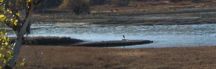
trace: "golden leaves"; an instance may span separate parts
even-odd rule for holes
[[[10,60],[8,59],[12,58],[13,54],[12,49],[12,45],[10,43],[10,39],[5,35],[7,35],[5,31],[0,31],[0,64],[5,64]],[[0,69],[1,67],[2,66],[4,65],[0,65]]]
[[[4,31],[0,31],[0,69],[3,67],[1,66],[3,66],[9,62],[9,58],[10,60],[13,56],[13,50],[12,52],[13,47],[10,42],[10,40],[7,36],[7,33]]]
[[[8,9],[7,8],[6,13],[11,14],[12,14],[12,11]]]
[[[16,25],[17,27],[18,21],[17,19],[10,19],[11,24],[15,27]]]
[[[0,0],[0,4],[1,3],[5,0]]]
[[[0,22],[1,22],[5,21],[6,17],[5,15],[1,14],[0,15]]]
[[[32,2],[32,0],[27,0],[27,4],[28,3]]]
[[[23,2],[19,4],[24,4],[21,7],[17,6],[12,8],[8,7],[5,6],[13,6],[13,2],[8,2],[8,4],[1,3],[5,0],[0,0],[0,23],[6,24],[5,25],[5,26],[7,25],[8,27],[13,28],[13,31],[18,31],[15,29],[20,28],[21,28],[24,23],[23,22],[25,18],[25,15],[30,13],[28,13],[21,15],[19,11],[23,11],[23,9],[27,12],[31,11],[32,7],[32,0],[23,0]],[[2,69],[2,66],[6,65],[10,59],[14,56],[13,49],[14,47],[11,41],[7,35],[7,32],[3,30],[4,31],[0,30],[0,69]],[[26,63],[20,63],[20,65],[24,65]],[[18,9],[22,8],[22,10],[20,10]]]
[[[7,32],[3,30],[0,30],[0,69],[2,69],[2,65],[3,66],[8,63],[8,62],[13,56],[13,49],[12,51],[13,47],[11,41],[7,35]],[[0,23],[6,24],[10,23],[10,25],[12,25],[16,26],[18,21],[15,17],[11,17],[12,13],[12,11],[8,9],[5,8],[5,5],[0,5]],[[0,0],[0,4],[1,3],[5,0]]]

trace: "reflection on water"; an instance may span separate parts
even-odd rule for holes
[[[126,39],[137,39],[152,40],[156,43],[144,45],[130,46],[127,48],[137,48],[156,47],[174,47],[193,46],[216,46],[216,24],[209,24],[189,25],[147,25],[149,26],[142,25],[138,25],[134,24],[128,25],[130,24],[124,25],[120,24],[116,25],[111,24],[107,25],[98,24],[78,23],[43,23],[39,24],[33,24],[32,28],[33,32],[32,32],[31,36],[69,36],[69,37],[81,39],[91,41],[96,41],[115,40],[120,40],[122,39],[122,35],[126,35]]]

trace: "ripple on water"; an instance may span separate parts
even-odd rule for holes
[[[216,45],[215,40],[216,42],[216,24],[208,24],[188,25],[146,25],[148,26],[142,25],[119,25],[121,24],[115,25],[101,25],[85,23],[78,24],[74,23],[60,24],[41,23],[39,24],[33,24],[33,31],[31,35],[36,36],[68,36],[74,38],[82,39],[84,40],[95,41],[114,40],[120,40],[122,39],[122,35],[125,35],[127,39],[137,39],[152,40],[156,43],[145,45],[130,46],[127,48],[136,48],[155,47],[173,47],[192,46],[212,46]]]

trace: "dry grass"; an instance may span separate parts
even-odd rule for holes
[[[144,12],[148,13],[155,12],[166,12],[175,11],[180,9],[181,11],[181,9],[194,8],[194,9],[197,8],[212,8],[216,6],[215,3],[216,3],[215,1],[209,2],[195,3],[184,1],[186,2],[172,3],[173,2],[167,3],[150,3],[138,2],[134,2],[130,4],[131,5],[125,7],[121,7],[110,5],[99,5],[93,6],[92,5],[91,10],[95,12],[92,13],[97,12],[107,12],[109,11],[115,13],[137,13]],[[116,11],[113,11],[114,10]]]
[[[208,47],[188,48],[172,48],[150,49],[129,49],[97,48],[73,47],[67,47],[37,46],[32,46],[28,47],[26,46],[22,48],[21,57],[26,58],[26,65],[23,69],[212,69],[216,68],[216,47]]]

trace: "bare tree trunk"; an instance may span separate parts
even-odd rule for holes
[[[17,31],[16,34],[17,37],[15,45],[13,48],[13,57],[9,60],[8,65],[10,68],[14,68],[16,66],[16,62],[19,56],[20,50],[22,46],[24,35],[26,34],[26,30],[30,24],[29,21],[31,18],[31,16],[30,16],[33,9],[32,10],[33,5],[31,4],[30,8],[25,9],[25,13],[26,11],[24,19],[19,21],[22,25],[20,28],[21,29]]]
[[[14,66],[15,68],[16,62],[17,61],[20,51],[20,50],[22,46],[24,35],[26,32],[26,30],[29,24],[30,17],[28,17],[21,29],[21,30],[17,32],[17,37],[15,46],[13,50],[14,55],[13,56],[9,62],[9,64],[8,62],[9,66],[13,68]]]
[[[9,64],[9,67],[13,68],[16,64],[17,59],[19,55],[19,54],[22,44],[23,41],[22,40],[23,36],[19,37],[17,37],[15,46],[13,51],[14,53],[13,57],[11,58],[8,64]],[[17,36],[20,36],[21,34],[22,33],[18,33]]]

